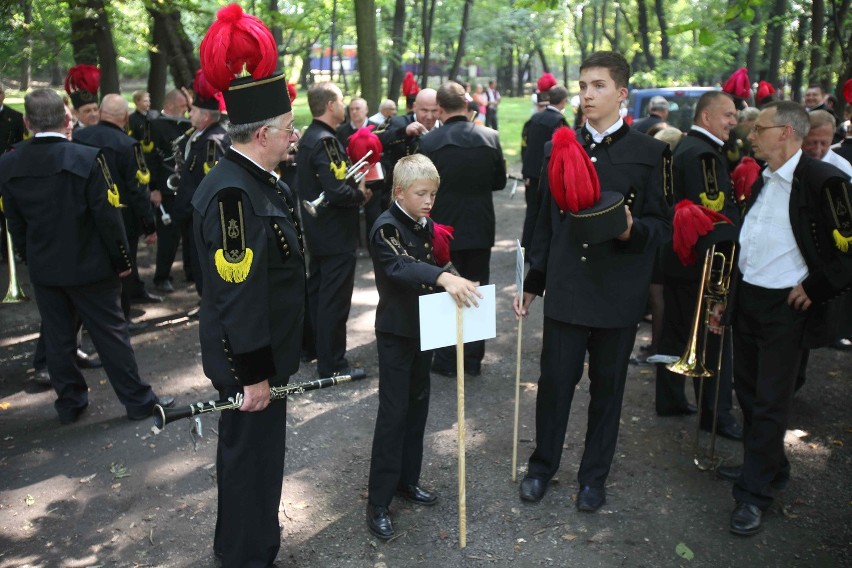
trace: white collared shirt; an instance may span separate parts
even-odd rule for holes
[[[706,136],[716,143],[720,147],[724,146],[724,141],[723,141],[714,135],[704,128],[700,126],[696,125],[692,125],[690,130],[696,131]]]
[[[400,203],[394,200],[394,203],[407,217],[413,221],[417,222],[419,224],[423,227],[425,227],[427,223],[426,217],[421,217],[416,220],[403,208],[398,204]]]
[[[587,121],[586,127],[589,132],[592,136],[595,143],[599,143],[603,142],[604,138],[618,130],[623,126],[624,122],[622,118],[619,118],[617,121],[603,132],[601,133],[597,132]]]
[[[57,132],[53,132],[47,131],[49,132],[39,132],[34,134],[34,137],[37,138],[52,137],[56,137],[65,139],[66,137],[65,135]]]
[[[255,165],[262,170],[267,172],[271,174],[271,175],[275,177],[276,181],[280,180],[280,176],[274,171],[269,171],[264,168],[254,160],[245,154],[241,152],[233,146],[229,147],[236,153],[243,157]]]
[[[783,289],[795,287],[808,276],[808,268],[795,240],[789,216],[789,203],[794,172],[802,156],[801,149],[782,166],[773,172],[767,167],[763,172],[764,185],[744,220],[740,237],[740,253],[738,265],[745,281],[753,285],[769,289]]]
[[[847,177],[852,178],[852,165],[848,160],[837,154],[831,149],[829,149],[826,154],[821,160],[836,167],[842,171]]]

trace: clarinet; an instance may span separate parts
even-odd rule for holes
[[[180,182],[182,169],[184,162],[184,154],[181,148],[182,141],[195,133],[195,127],[189,129],[183,134],[175,139],[171,142],[173,155],[170,159],[174,164],[173,168],[174,172],[167,177],[166,186],[172,191],[177,191]]]
[[[174,408],[165,408],[158,404],[154,406],[153,414],[154,424],[157,429],[163,429],[165,425],[181,419],[193,417],[205,413],[228,410],[239,409],[243,402],[243,394],[238,392],[235,396],[220,400],[204,402],[200,401],[184,407]],[[355,380],[351,375],[334,375],[336,376],[278,387],[270,387],[270,401],[285,399],[292,395],[301,394],[308,391],[322,389]]]

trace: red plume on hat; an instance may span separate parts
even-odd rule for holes
[[[551,192],[560,210],[568,210],[574,213],[594,205],[600,200],[600,185],[597,173],[587,154],[577,140],[575,133],[572,129],[564,126],[556,130],[552,138],[552,150],[548,170],[548,177]]]
[[[557,84],[555,77],[551,73],[547,72],[541,75],[537,82],[537,87],[540,92],[544,92],[549,90]]]
[[[361,127],[353,134],[348,139],[347,153],[352,161],[356,162],[363,158],[371,149],[374,152],[366,159],[370,164],[374,164],[380,160],[383,148],[379,137],[367,127]]]
[[[722,90],[734,96],[742,99],[746,99],[750,96],[751,92],[750,82],[747,68],[740,68],[731,75],[723,86]]]
[[[201,64],[210,83],[218,90],[227,91],[232,80],[248,73],[256,80],[264,78],[272,74],[277,64],[278,50],[272,34],[260,19],[245,13],[238,4],[231,4],[220,9],[217,13],[217,18],[210,28],[202,41],[200,48]]]
[[[409,71],[404,77],[402,84],[402,92],[404,96],[408,97],[412,95],[416,95],[420,90],[420,88],[417,82],[414,78],[413,73]]]
[[[71,68],[66,76],[64,85],[66,91],[69,95],[74,92],[81,90],[96,94],[99,88],[100,69],[93,65],[81,64]]]
[[[287,83],[287,88],[291,103],[294,101],[297,96],[297,93],[295,84],[291,83]]]
[[[751,194],[751,189],[758,177],[761,169],[760,165],[751,157],[746,156],[741,159],[740,163],[736,166],[731,175],[738,203],[742,203],[748,200]]]
[[[772,84],[766,81],[761,80],[758,85],[756,96],[756,101],[760,101],[767,97],[774,95],[776,92],[776,90]]]
[[[221,112],[226,112],[224,101],[221,91],[217,89],[210,83],[202,69],[196,71],[193,83],[193,91],[195,94],[195,99],[192,106],[212,110],[217,110]]]
[[[450,242],[453,238],[454,227],[433,222],[434,231],[433,242],[433,254],[437,265],[442,267],[446,265],[451,261],[450,254]]]
[[[845,82],[842,90],[844,98],[848,104],[852,105],[852,77]]]
[[[708,208],[697,204],[688,199],[684,199],[676,204],[673,220],[673,249],[684,266],[694,265],[696,258],[695,246],[700,238],[714,230],[714,224],[720,222],[731,223],[727,217]]]

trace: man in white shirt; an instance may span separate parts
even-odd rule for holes
[[[845,204],[849,203],[850,189],[847,177],[837,169],[802,153],[801,144],[811,125],[803,106],[787,100],[769,104],[762,110],[749,135],[756,158],[767,163],[748,200],[740,237],[739,272],[728,310],[732,316],[734,351],[734,387],[744,415],[744,458],[742,467],[719,468],[723,477],[736,478],[732,494],[737,503],[731,517],[730,531],[747,537],[761,531],[762,511],[770,507],[777,492],[785,488],[790,476],[790,464],[784,453],[784,437],[792,404],[794,387],[803,349],[823,346],[833,341],[832,326],[847,324],[849,298],[840,295],[852,282],[852,216]]]
[[[848,177],[852,179],[852,164],[844,158],[834,152],[831,148],[837,125],[834,116],[825,110],[813,110],[808,115],[810,123],[810,131],[803,141],[802,150],[812,158],[826,162],[833,165],[845,173]]]

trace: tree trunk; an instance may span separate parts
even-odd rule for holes
[[[115,48],[111,28],[103,0],[69,0],[69,14],[71,22],[72,44],[74,59],[77,64],[85,64],[99,65],[101,73],[100,82],[100,90],[101,96],[111,93],[120,93],[120,88]]]
[[[21,5],[23,13],[24,25],[22,36],[22,44],[23,50],[21,59],[20,76],[20,90],[27,91],[30,86],[32,67],[32,56],[33,42],[31,30],[32,18],[32,0],[21,0]]]
[[[824,0],[812,0],[811,5],[811,13],[812,17],[811,30],[811,43],[809,73],[809,77],[810,81],[816,81],[825,88],[827,88],[828,79],[828,75],[822,67],[824,62],[823,55],[823,45],[825,22],[825,5]]]
[[[357,33],[358,64],[361,88],[361,95],[366,101],[369,109],[378,109],[381,96],[381,86],[380,65],[376,29],[376,13],[374,0],[354,0],[356,29]]]
[[[465,0],[462,19],[457,47],[453,62],[448,74],[449,80],[458,80],[459,69],[461,65],[461,61],[465,54],[465,43],[470,15],[474,0]]]
[[[399,99],[402,80],[404,75],[402,65],[402,61],[406,46],[405,39],[406,0],[396,0],[393,21],[392,43],[391,52],[389,59],[389,78],[388,83],[387,98],[396,101]]]
[[[793,101],[797,102],[801,102],[802,89],[803,85],[806,53],[807,49],[806,45],[807,43],[809,18],[806,13],[802,13],[799,17],[798,22],[798,28],[796,38],[797,47],[796,48],[797,58],[794,65],[794,69],[791,81],[791,96]]]
[[[542,66],[543,72],[550,72],[550,68],[548,64],[541,43],[536,43],[535,50],[541,62]]]
[[[159,29],[161,33],[155,33],[155,46],[166,59],[176,88],[184,87],[191,88],[193,83],[195,71],[200,68],[200,63],[195,54],[193,46],[187,37],[182,25],[180,12],[171,4],[161,4],[163,9],[148,8],[149,13],[153,19],[155,32]]]
[[[655,59],[651,49],[650,34],[649,30],[647,5],[645,0],[636,0],[638,12],[638,27],[643,54],[644,59],[649,71],[655,69]]]
[[[150,65],[147,83],[147,91],[149,92],[151,100],[151,108],[156,109],[161,109],[164,101],[166,88],[168,65],[168,59],[165,51],[165,47],[167,43],[166,36],[166,31],[163,18],[156,18],[152,16],[152,44],[148,51]]]
[[[514,87],[512,78],[513,72],[513,62],[514,60],[512,47],[508,43],[501,45],[499,64],[496,71],[496,76],[497,86],[499,90],[511,96],[517,96],[523,92],[516,93]]]
[[[671,53],[668,35],[668,26],[666,20],[664,0],[655,0],[655,7],[656,15],[661,35],[661,56],[663,60],[667,60],[671,58]]]
[[[765,79],[773,85],[779,85],[779,73],[784,27],[786,24],[782,22],[787,9],[787,0],[774,0],[770,17],[771,22],[768,31],[770,38],[770,51],[768,55],[768,71]]]
[[[305,92],[311,85],[311,62],[312,46],[307,46],[302,56],[302,62],[299,83]]]
[[[270,30],[273,36],[276,46],[280,48],[283,43],[283,33],[280,25],[275,25],[270,27]],[[278,0],[268,0],[268,9],[273,13],[278,13],[279,9]],[[276,63],[276,71],[281,71],[281,57],[279,56]]]
[[[758,56],[761,43],[760,29],[761,15],[761,9],[755,9],[752,21],[752,32],[749,38],[748,48],[746,60],[746,67],[754,72],[760,70],[758,63]]]
[[[423,52],[421,67],[421,76],[420,85],[422,89],[428,87],[428,81],[430,62],[430,58],[431,38],[436,4],[436,0],[423,0],[421,20],[422,28]]]

